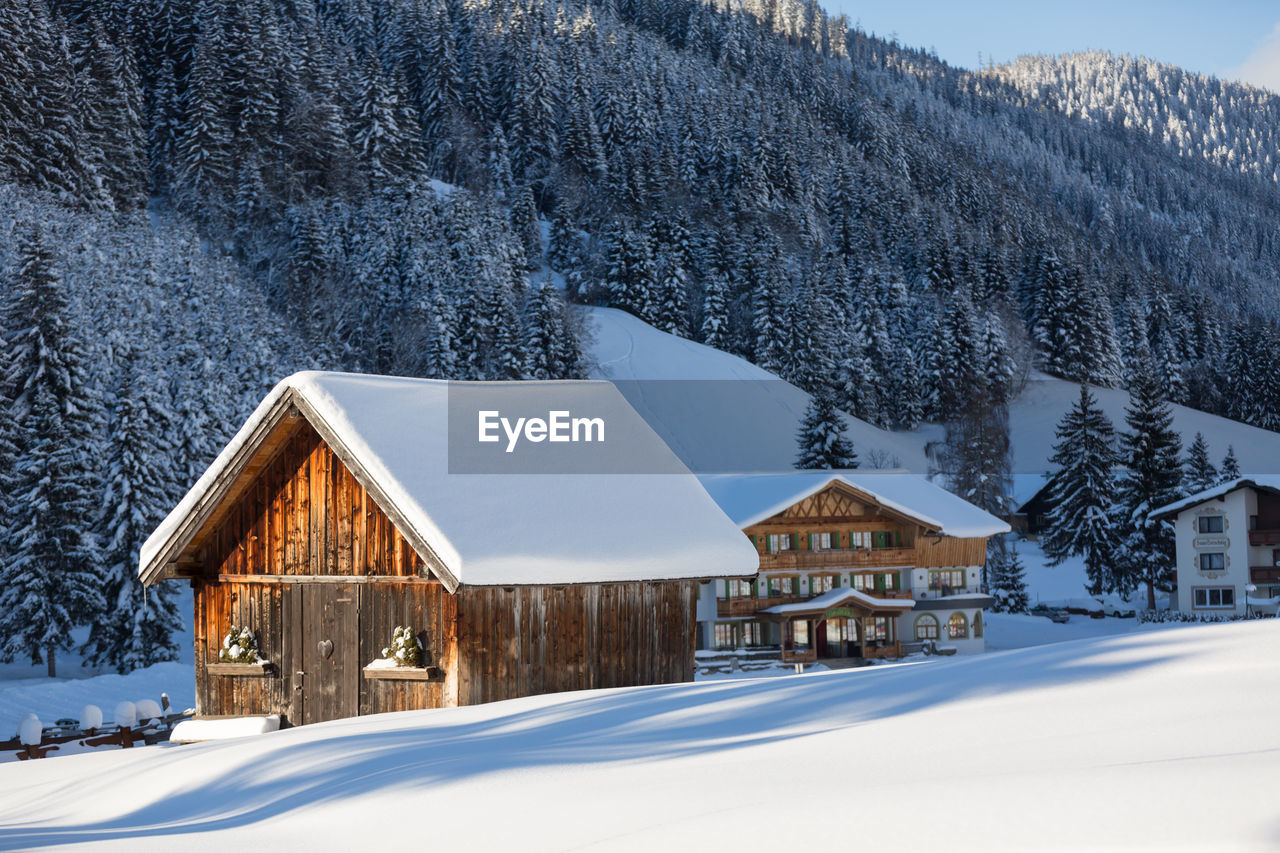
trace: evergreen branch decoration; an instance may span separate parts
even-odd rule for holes
[[[408,626],[398,626],[394,629],[391,645],[382,650],[383,659],[393,661],[396,666],[405,667],[422,667],[423,649],[412,628]]]
[[[247,627],[242,627],[233,625],[223,639],[219,654],[219,662],[237,664],[255,664],[261,662],[254,633]]]

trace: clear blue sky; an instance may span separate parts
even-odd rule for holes
[[[1256,0],[1221,0],[1217,2],[1189,2],[1185,0],[1076,0],[1068,3],[1027,0],[824,0],[823,6],[833,13],[844,13],[865,30],[886,37],[894,33],[904,45],[937,49],[938,56],[952,64],[974,69],[980,57],[1000,63],[1026,53],[1059,53],[1093,48],[1142,55],[1199,72],[1266,85],[1280,92],[1280,2]]]

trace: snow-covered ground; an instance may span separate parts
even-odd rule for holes
[[[29,661],[20,660],[0,665],[0,740],[8,739],[14,732],[18,721],[27,713],[34,713],[47,725],[60,718],[78,718],[85,704],[99,705],[110,719],[112,709],[120,702],[144,699],[159,701],[162,692],[169,694],[173,708],[180,710],[194,706],[193,635],[190,625],[192,614],[192,598],[190,588],[183,585],[179,594],[179,606],[187,627],[176,639],[179,651],[178,662],[158,664],[122,676],[109,669],[83,666],[77,650],[87,638],[87,628],[78,629],[73,636],[76,649],[57,656],[58,679],[47,678],[45,665],[31,666]],[[6,754],[0,752],[0,761],[6,760]]]
[[[133,749],[0,766],[0,849],[92,845],[119,850],[356,848],[462,846],[474,850],[833,849],[849,846],[897,850],[1118,849],[1273,850],[1280,839],[1280,810],[1273,799],[1280,782],[1280,730],[1271,724],[1280,695],[1280,621],[1180,627],[911,665],[884,666],[791,677],[561,694],[459,709],[378,715],[219,743]]]

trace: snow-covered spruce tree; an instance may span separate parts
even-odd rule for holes
[[[651,320],[654,314],[656,281],[653,256],[648,236],[632,228],[623,225],[615,229],[609,246],[605,284],[611,306],[627,311],[647,322]]]
[[[549,276],[529,295],[529,305],[526,312],[524,346],[526,357],[525,375],[532,379],[554,379],[569,378],[573,367],[562,362],[562,341],[569,332],[566,328],[563,303]]]
[[[178,659],[178,650],[174,635],[181,630],[182,622],[172,584],[160,584],[145,591],[137,575],[139,548],[170,506],[165,485],[173,479],[169,466],[172,451],[164,444],[166,414],[152,386],[153,379],[131,360],[116,396],[106,462],[101,541],[103,545],[103,592],[107,607],[94,619],[83,651],[87,665],[109,665],[123,674],[158,662]]]
[[[1172,426],[1172,410],[1162,396],[1162,389],[1148,362],[1140,365],[1129,390],[1131,399],[1126,411],[1127,430],[1120,435],[1122,469],[1118,479],[1115,521],[1120,550],[1116,558],[1117,588],[1125,593],[1144,585],[1147,595],[1147,609],[1154,610],[1156,590],[1167,592],[1174,588],[1174,534],[1167,522],[1150,520],[1149,512],[1182,498],[1181,440]]]
[[[10,280],[12,294],[3,316],[5,381],[19,426],[10,511],[6,519],[7,558],[0,573],[0,659],[11,662],[16,656],[47,663],[49,677],[56,676],[56,652],[72,647],[71,628],[93,618],[103,607],[98,553],[92,532],[98,501],[93,432],[98,403],[88,387],[84,348],[74,329],[65,290],[43,236],[37,231],[22,240],[17,269]]]
[[[853,446],[846,436],[846,426],[842,415],[836,407],[833,393],[823,386],[812,396],[804,416],[797,438],[799,449],[795,466],[800,469],[849,469],[858,467],[858,458]]]
[[[537,209],[532,189],[526,186],[515,188],[510,208],[510,218],[512,231],[524,250],[526,270],[535,270],[539,264],[543,255],[542,236]]]
[[[1226,456],[1224,458],[1220,470],[1220,477],[1219,482],[1224,483],[1228,483],[1240,478],[1241,474],[1239,464],[1232,445],[1229,445]]]
[[[1079,398],[1057,426],[1057,439],[1050,462],[1058,468],[1049,480],[1047,527],[1040,544],[1054,566],[1073,556],[1083,556],[1090,595],[1100,595],[1115,590],[1114,563],[1114,530],[1110,520],[1115,494],[1114,471],[1116,455],[1114,427],[1101,409],[1087,385],[1081,385]]]
[[[1197,432],[1192,443],[1188,448],[1184,472],[1184,489],[1189,494],[1200,492],[1213,486],[1219,482],[1219,472],[1210,459],[1208,445],[1202,433]]]
[[[1027,613],[1030,604],[1025,577],[1025,567],[1016,551],[1007,547],[1002,549],[993,549],[988,561],[988,591],[994,600],[991,610],[998,613]]]
[[[787,325],[784,310],[785,301],[781,283],[771,275],[766,275],[752,295],[752,327],[754,362],[765,369],[780,374],[785,368],[787,361]]]
[[[728,305],[728,284],[720,274],[714,274],[706,280],[703,299],[700,338],[705,345],[718,349],[727,350],[730,343]]]
[[[658,275],[655,300],[653,323],[656,328],[674,335],[685,336],[688,331],[688,315],[686,273],[674,253],[662,252],[658,262]]]

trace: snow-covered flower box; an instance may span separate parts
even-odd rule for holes
[[[374,661],[364,668],[365,677],[372,679],[415,680],[428,680],[440,676],[438,667],[423,665],[424,652],[421,644],[411,627],[398,625],[394,630],[391,645],[382,650],[383,657]]]
[[[363,671],[366,679],[403,680],[432,680],[440,677],[440,668],[435,666],[420,666],[416,667],[402,666],[387,658],[383,658],[374,661],[365,667]]]
[[[206,669],[209,674],[243,676],[266,676],[274,672],[273,664],[269,661],[264,661],[257,663],[210,663],[206,665]]]
[[[249,628],[232,626],[224,637],[218,653],[218,661],[206,664],[207,671],[212,674],[259,676],[267,675],[272,669],[271,663],[261,657],[258,651],[255,635]]]

